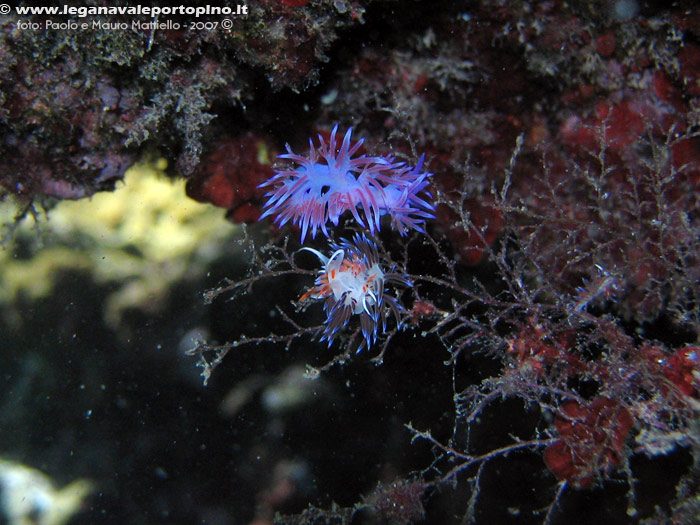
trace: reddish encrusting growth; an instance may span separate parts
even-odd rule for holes
[[[268,160],[270,144],[268,140],[248,131],[240,136],[221,139],[214,150],[205,155],[195,174],[188,181],[186,187],[187,195],[200,202],[208,202],[228,210],[228,217],[235,223],[253,223],[260,218],[264,192],[257,186],[274,174]]]
[[[554,334],[548,327],[538,325],[535,319],[530,319],[531,324],[524,327],[519,332],[508,344],[507,352],[513,356],[520,373],[542,378],[547,374],[563,377],[573,377],[586,371],[586,365],[583,361],[573,350],[576,344],[576,331],[572,329],[566,329]]]
[[[569,401],[563,404],[555,420],[555,427],[560,438],[544,450],[544,461],[559,480],[567,481],[577,488],[585,488],[591,486],[596,477],[621,464],[623,455],[622,449],[634,424],[632,417],[628,410],[616,401],[605,397],[598,397],[588,404],[582,405],[574,401]]]
[[[650,370],[656,377],[656,382],[662,395],[683,405],[687,404],[688,400],[682,399],[686,396],[700,401],[700,347],[692,345],[677,349],[673,351],[669,351],[657,345],[645,345],[639,349],[640,357],[647,362]]]

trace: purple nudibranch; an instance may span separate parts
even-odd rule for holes
[[[432,173],[422,171],[425,156],[421,155],[415,167],[408,166],[405,162],[397,162],[393,155],[380,156],[354,155],[363,144],[364,138],[353,144],[351,140],[352,128],[348,129],[338,149],[336,138],[338,124],[333,128],[328,143],[320,134],[317,148],[309,138],[310,149],[307,156],[295,154],[290,146],[286,145],[287,153],[278,157],[296,162],[296,166],[280,170],[258,187],[271,187],[261,218],[274,215],[274,221],[279,227],[289,222],[301,227],[301,243],[309,232],[314,239],[318,229],[328,236],[327,225],[329,221],[336,227],[342,214],[349,210],[357,223],[364,228],[368,228],[371,234],[380,229],[381,215],[390,215],[392,226],[404,236],[410,228],[424,233],[423,224],[426,219],[434,218],[435,207],[429,200],[433,196],[426,190]]]

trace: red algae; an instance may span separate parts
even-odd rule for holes
[[[269,162],[270,146],[266,139],[249,132],[235,137],[222,138],[210,153],[205,155],[196,172],[188,181],[186,187],[187,195],[200,202],[209,202],[216,206],[227,209],[232,220],[239,223],[251,223],[257,221],[261,213],[264,191],[257,187],[274,174]]]

